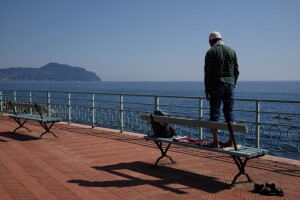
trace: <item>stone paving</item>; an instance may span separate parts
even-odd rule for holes
[[[173,145],[168,152],[177,163],[171,164],[168,159],[162,159],[159,167],[151,169],[152,165],[160,154],[154,143],[150,141],[144,141],[140,134],[126,132],[121,134],[116,130],[90,127],[86,126],[62,123],[54,125],[53,130],[59,137],[55,138],[50,134],[45,134],[41,140],[37,138],[43,130],[36,122],[29,122],[28,126],[32,132],[20,128],[15,134],[10,134],[16,127],[16,123],[4,115],[0,115],[0,200],[30,200],[37,199],[44,200],[53,199],[74,200],[81,199],[85,200],[136,199],[157,199],[161,200],[190,199],[286,199],[300,200],[300,161],[266,156],[262,158],[250,160],[247,166],[247,170],[256,183],[263,184],[267,182],[274,183],[284,191],[285,197],[267,196],[251,192],[254,183],[247,183],[245,177],[241,176],[236,187],[229,189],[228,188],[237,170],[231,158],[226,155],[196,149]]]

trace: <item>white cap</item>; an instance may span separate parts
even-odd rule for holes
[[[218,38],[222,38],[220,33],[216,31],[212,32],[211,32],[209,36],[209,40],[217,39]]]

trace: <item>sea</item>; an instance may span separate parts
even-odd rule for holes
[[[33,91],[78,92],[103,93],[122,94],[145,95],[172,96],[199,97],[205,97],[203,81],[146,81],[148,82],[120,81],[82,82],[83,81],[61,82],[52,81],[46,82],[26,82],[0,81],[0,90],[28,90]],[[235,99],[240,99],[241,101],[254,100],[263,100],[296,101],[299,103],[285,104],[266,105],[265,107],[281,112],[294,113],[287,117],[293,119],[295,119],[288,122],[278,119],[275,123],[292,123],[292,126],[300,126],[300,116],[296,116],[300,113],[300,81],[239,81],[235,90]],[[299,147],[300,149],[300,132],[296,130],[291,131],[293,134],[293,140],[295,143],[296,152],[299,152],[295,155],[286,155],[286,157],[300,160]],[[241,104],[237,103],[237,109],[245,109],[245,104]],[[275,120],[274,118],[270,117],[262,120]],[[260,106],[264,108],[264,103]],[[240,117],[238,113],[236,117]]]
[[[0,81],[0,90],[28,90],[51,91],[83,92],[98,92],[102,93],[131,94],[167,95],[182,96],[200,96],[204,97],[204,83],[201,81],[183,81],[175,82],[177,81],[153,82],[112,82],[108,81],[96,82],[90,81],[81,82],[77,81],[71,82],[52,81],[46,82],[22,82]],[[236,87],[235,94],[235,98],[244,99],[252,99],[285,100],[289,100],[300,101],[300,81],[239,81]]]

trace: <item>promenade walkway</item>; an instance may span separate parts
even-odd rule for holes
[[[28,123],[33,132],[28,132],[24,129],[20,129],[16,134],[12,135],[11,132],[16,126],[15,122],[0,114],[0,200],[32,200],[36,199],[45,200],[59,199],[66,200],[96,200],[100,199],[107,200],[122,199],[126,200],[149,199],[169,200],[184,199],[226,199],[230,200],[239,199],[287,199],[296,200],[300,199],[300,161],[281,159],[269,156],[262,158],[251,160],[246,169],[257,183],[263,183],[267,182],[274,183],[284,191],[286,197],[269,197],[251,192],[254,183],[242,183],[232,189],[227,189],[237,171],[236,167],[230,157],[220,154],[173,145],[169,152],[177,163],[171,164],[166,158],[161,161],[162,165],[155,169],[149,169],[160,153],[152,142],[145,142],[140,135],[125,132],[121,134],[116,130],[97,128],[93,129],[87,126],[58,123],[52,129],[59,137],[55,138],[50,134],[44,135],[42,139],[36,139],[44,129],[34,122]],[[237,181],[246,181],[243,176]]]

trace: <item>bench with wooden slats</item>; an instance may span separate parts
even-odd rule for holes
[[[23,128],[27,129],[30,133],[31,131],[25,126],[24,126],[28,119],[29,120],[36,121],[40,123],[40,125],[44,128],[45,132],[44,132],[39,136],[42,137],[45,133],[50,133],[57,137],[54,133],[50,130],[54,124],[54,123],[59,122],[62,120],[59,118],[44,116],[42,112],[42,107],[36,103],[22,103],[10,101],[8,101],[8,105],[9,105],[13,113],[14,114],[10,114],[7,116],[13,119],[14,119],[19,126],[11,133],[15,133],[18,129]]]
[[[171,144],[180,145],[188,147],[196,148],[200,149],[229,155],[233,158],[234,162],[239,170],[238,174],[234,178],[231,184],[232,187],[235,184],[238,177],[243,174],[247,177],[249,182],[251,181],[249,175],[245,172],[245,168],[248,160],[260,157],[265,155],[268,151],[264,149],[242,146],[237,146],[235,140],[234,136],[234,132],[247,133],[247,126],[243,124],[235,124],[215,122],[181,118],[172,117],[160,116],[153,115],[153,121],[163,123],[174,124],[186,126],[191,126],[212,129],[226,130],[229,131],[231,137],[233,138],[234,148],[227,148],[223,149],[219,148],[211,148],[211,147],[185,143],[174,141],[174,138],[158,138],[150,136],[144,136],[144,139],[153,141],[161,152],[161,156],[157,159],[153,167],[156,167],[160,159],[166,157],[170,159],[173,164],[174,162],[173,160],[167,153],[171,145]],[[141,115],[141,119],[146,121],[151,122],[151,118],[149,114]],[[164,149],[162,143],[166,143],[168,144]]]

